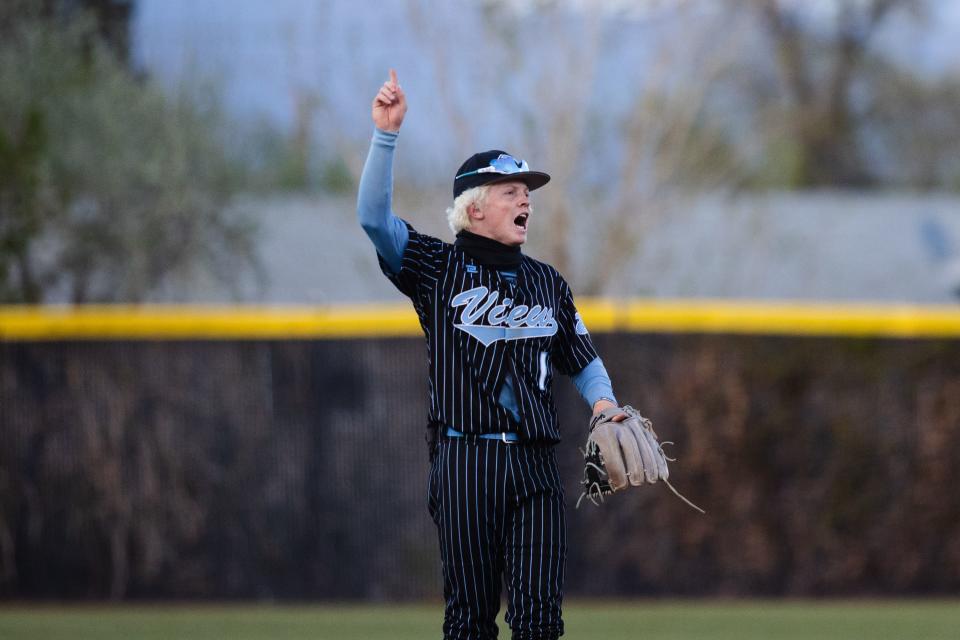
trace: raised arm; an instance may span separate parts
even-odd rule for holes
[[[372,117],[376,128],[360,181],[357,205],[358,218],[361,225],[390,269],[395,273],[400,271],[402,257],[409,235],[406,225],[392,211],[393,157],[397,136],[407,109],[405,95],[397,80],[396,72],[391,69],[389,80],[382,85],[372,103]]]

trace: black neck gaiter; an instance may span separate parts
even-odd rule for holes
[[[462,248],[468,256],[485,266],[501,270],[509,270],[518,268],[521,262],[522,256],[520,246],[509,246],[492,239],[463,230],[456,235],[455,246]]]

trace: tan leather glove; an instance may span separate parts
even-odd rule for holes
[[[630,406],[620,408],[607,408],[591,418],[591,430],[587,446],[591,449],[591,442],[595,443],[608,477],[606,481],[611,492],[624,488],[629,483],[636,486],[646,482],[653,484],[659,479],[667,479],[669,475],[666,458],[658,442],[650,421],[642,416]],[[622,416],[627,416],[621,422],[615,419]]]
[[[650,421],[630,406],[610,407],[594,415],[590,422],[590,433],[584,450],[585,468],[582,483],[584,490],[577,502],[577,507],[585,496],[596,504],[604,496],[624,488],[629,484],[636,486],[646,483],[654,484],[661,479],[672,492],[693,508],[704,514],[704,511],[677,492],[668,481],[669,473],[667,462],[673,460],[666,456]]]

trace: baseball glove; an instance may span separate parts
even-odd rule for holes
[[[577,503],[577,508],[585,496],[595,504],[602,502],[604,497],[626,487],[628,483],[637,487],[645,482],[653,484],[662,479],[672,492],[693,508],[704,514],[704,511],[681,495],[668,481],[669,473],[667,462],[674,462],[663,451],[662,444],[673,444],[668,442],[660,443],[651,422],[630,406],[607,408],[591,418],[589,435],[583,452],[585,463],[583,482],[584,489]],[[623,415],[627,417],[621,421],[614,420]]]

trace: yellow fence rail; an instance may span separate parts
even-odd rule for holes
[[[0,337],[2,341],[324,339],[417,336],[421,331],[415,314],[407,303],[303,307],[207,306],[178,305],[0,306]],[[577,303],[586,324],[593,333],[625,332],[646,333],[717,333],[814,336],[865,336],[901,338],[960,338],[960,306],[935,306],[698,300],[660,300],[634,299],[626,301],[583,299]]]

